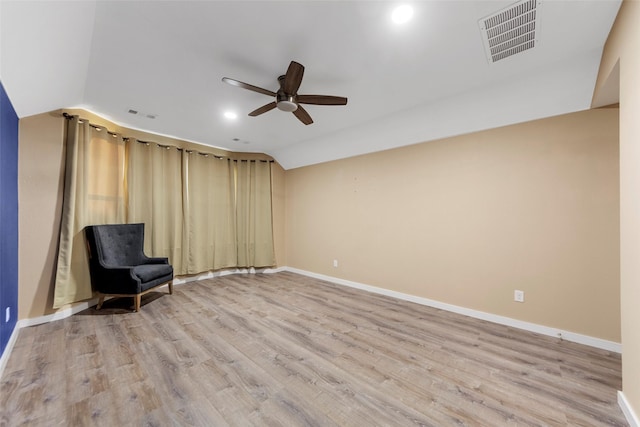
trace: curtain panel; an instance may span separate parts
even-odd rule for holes
[[[92,126],[75,116],[67,120],[66,157],[63,208],[54,296],[54,308],[92,297],[84,230],[86,225],[145,222],[145,253],[151,256],[168,257],[177,276],[227,268],[267,267],[275,265],[273,239],[271,193],[271,163],[262,161],[240,161],[129,139]]]
[[[129,139],[127,143],[128,160],[127,177],[127,197],[128,205],[126,222],[131,223],[141,222],[145,224],[145,254],[156,257],[167,257],[174,268],[175,274],[184,274],[183,256],[184,230],[184,216],[182,186],[183,169],[182,152],[170,147],[166,148],[149,143],[141,143],[134,139]]]
[[[234,168],[234,162],[228,159],[191,152],[184,152],[184,159],[186,174],[183,182],[185,187],[183,193],[186,197],[184,201],[185,212],[186,240],[185,262],[184,274],[190,274],[238,266],[236,252],[236,233],[234,215],[234,182],[233,178]]]
[[[238,266],[245,267],[260,267],[271,266],[275,264],[273,246],[271,184],[271,171],[269,162],[259,161],[252,162],[244,161],[236,162],[237,170],[236,203],[237,240],[238,244],[237,259]]]
[[[108,134],[105,129],[96,129],[86,121],[81,121],[77,116],[67,121],[67,137],[65,147],[65,177],[61,226],[53,307],[58,308],[68,303],[91,298],[93,294],[90,284],[87,251],[84,238],[84,226],[91,224],[117,223],[125,220],[124,180],[125,172],[125,142],[121,136]]]

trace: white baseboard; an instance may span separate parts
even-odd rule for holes
[[[631,427],[640,427],[640,419],[634,411],[622,391],[618,391],[618,403],[630,426]]]
[[[89,308],[97,304],[98,298],[93,299],[77,303],[69,307],[51,314],[32,318],[19,320],[17,324],[20,328],[25,327],[33,326],[46,323],[64,319]]]
[[[283,267],[282,270],[291,272],[366,291],[416,303],[460,314],[487,321],[562,339],[617,353],[621,353],[622,349],[621,344],[614,342],[572,332],[519,320],[437,301],[386,289],[360,283],[290,267]]]
[[[10,355],[17,339],[19,332],[20,327],[16,324],[12,333],[9,339],[0,359],[0,379],[1,379]]]
[[[215,271],[211,271],[193,276],[174,278],[173,285],[180,285],[191,282],[235,274],[271,274],[286,270],[284,266],[279,268],[262,268],[258,269],[252,268],[239,268]]]

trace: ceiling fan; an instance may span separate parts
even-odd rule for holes
[[[308,113],[300,104],[326,105],[347,105],[347,98],[343,97],[323,95],[299,95],[297,92],[301,84],[304,72],[304,66],[292,60],[285,75],[278,76],[278,80],[281,88],[276,92],[265,89],[230,78],[224,77],[222,81],[231,85],[239,87],[270,96],[275,97],[275,101],[267,104],[247,114],[254,117],[276,108],[286,112],[292,112],[300,121],[306,125],[312,124],[313,120]]]

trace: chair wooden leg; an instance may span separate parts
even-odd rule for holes
[[[135,312],[139,312],[140,311],[141,301],[141,294],[138,294],[134,296],[134,310]]]
[[[100,310],[104,302],[105,296],[101,294],[100,293],[98,303],[96,307],[97,310]]]
[[[169,294],[172,295],[173,293],[173,280],[171,280],[168,284]]]

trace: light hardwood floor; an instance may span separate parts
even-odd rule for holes
[[[289,273],[267,275],[235,275],[177,286],[172,297],[161,292],[146,295],[140,313],[129,313],[131,299],[109,300],[100,312],[92,308],[67,319],[21,330],[0,383],[0,425],[67,426],[175,425],[218,426],[414,426],[627,426],[616,402],[616,393],[621,387],[620,355],[349,288]]]

